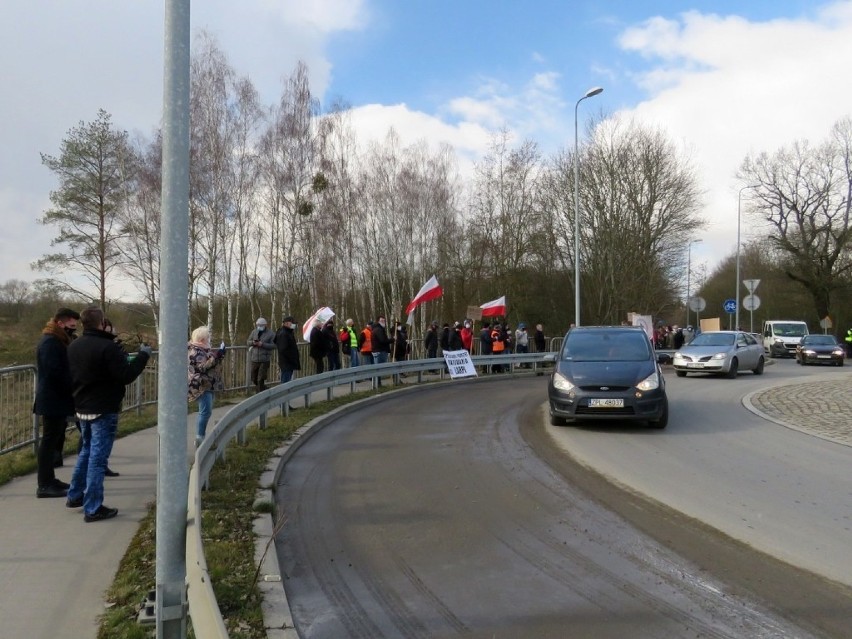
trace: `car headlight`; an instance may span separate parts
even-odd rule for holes
[[[562,392],[571,392],[576,386],[563,375],[559,373],[554,373],[553,378],[553,387]]]
[[[660,385],[659,376],[656,372],[653,373],[636,385],[637,389],[644,391],[649,391],[657,389]]]
[[[711,358],[711,359],[716,360],[722,360],[726,359],[728,353],[722,352],[714,354]]]
[[[675,352],[673,358],[675,361],[684,359],[684,356],[679,352]]]
[[[833,351],[834,356],[835,355],[840,356],[844,355],[844,351],[842,348],[838,348]]]

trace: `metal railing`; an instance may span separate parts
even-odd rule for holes
[[[38,417],[32,413],[35,398],[36,378],[36,367],[31,364],[11,367],[0,368],[0,455],[31,445],[36,455],[39,441],[39,430]],[[122,412],[134,411],[139,415],[145,406],[155,405],[158,400],[158,352],[154,351],[143,373],[127,387],[122,406]],[[227,355],[221,368],[225,392],[246,392],[251,390],[249,352],[248,346],[233,346],[227,348]],[[316,374],[316,366],[313,359],[309,357],[309,343],[303,342],[298,344],[301,366],[300,377]],[[425,357],[422,339],[409,340],[410,347],[409,362]],[[268,386],[276,385],[279,379],[277,351],[272,350]],[[562,338],[552,338],[550,350],[557,350]],[[349,357],[340,353],[341,366],[349,366]],[[479,353],[479,339],[475,337],[472,352]],[[68,427],[73,429],[73,420]]]
[[[371,387],[376,388],[378,379],[387,377],[397,382],[405,375],[405,383],[419,383],[445,378],[443,358],[404,361],[342,369],[300,378],[268,389],[243,401],[229,410],[208,433],[197,449],[189,477],[186,536],[186,579],[189,610],[195,635],[207,639],[228,639],[228,634],[214,592],[204,552],[201,527],[202,491],[217,460],[224,456],[228,444],[233,440],[244,441],[249,425],[256,421],[261,428],[265,428],[267,412],[279,410],[286,415],[291,401],[303,398],[304,406],[310,406],[313,394],[324,391],[328,400],[332,398],[335,388],[348,386],[350,393],[355,391],[357,382],[371,379]],[[542,373],[548,353],[531,353],[471,357],[477,367],[500,365],[508,366],[508,374],[514,374],[522,363],[531,367],[522,369],[523,373]],[[306,437],[297,435],[286,452],[289,457]],[[438,375],[428,375],[429,371],[439,371]]]

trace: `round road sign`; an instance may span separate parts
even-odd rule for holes
[[[730,298],[726,300],[723,305],[723,308],[726,313],[735,313],[737,309],[736,299]]]
[[[706,302],[703,297],[697,296],[691,296],[688,301],[688,305],[691,311],[695,312],[699,312],[703,311],[706,307]]]

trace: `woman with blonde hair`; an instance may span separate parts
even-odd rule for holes
[[[214,391],[220,390],[224,387],[218,367],[225,354],[224,346],[217,350],[213,350],[210,345],[210,333],[207,326],[202,326],[193,330],[188,347],[188,401],[198,401],[198,415],[195,444],[197,448],[206,434],[206,428],[212,413],[214,396]]]

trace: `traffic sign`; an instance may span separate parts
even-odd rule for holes
[[[758,286],[761,280],[759,279],[748,279],[743,281],[744,285],[750,294],[754,292]]]
[[[757,310],[760,306],[761,301],[759,297],[755,295],[749,295],[744,297],[742,301],[743,308],[746,310],[751,311]]]
[[[737,304],[735,299],[731,298],[724,300],[723,308],[726,313],[735,313],[737,308]]]
[[[830,317],[831,316],[827,316],[820,320],[820,327],[824,329],[829,329],[833,328],[833,323]]]
[[[703,311],[706,307],[706,301],[703,297],[697,296],[691,296],[688,301],[688,306],[692,311],[697,313]]]

